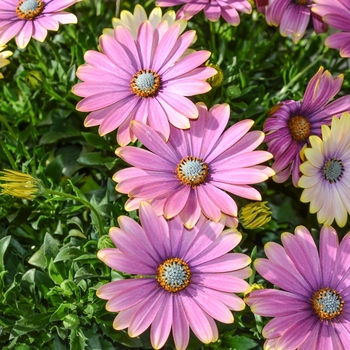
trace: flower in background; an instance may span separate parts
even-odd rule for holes
[[[0,69],[1,68],[9,64],[10,62],[10,61],[6,59],[11,56],[13,53],[10,51],[5,51],[1,52],[3,50],[6,48],[6,45],[3,46],[0,46]],[[4,77],[2,73],[0,73],[0,79],[3,79]]]
[[[206,80],[212,87],[217,87],[221,85],[223,81],[224,77],[224,74],[222,70],[218,64],[212,63],[207,62],[206,65],[215,69],[217,72],[214,76]]]
[[[16,171],[7,169],[2,170],[4,171],[0,171],[0,182],[5,182],[0,184],[0,188],[2,188],[0,195],[9,195],[14,196],[20,198],[31,200],[35,198],[43,192],[43,188],[39,180],[30,175]]]
[[[260,202],[250,203],[245,206],[240,210],[239,215],[239,221],[245,229],[255,229],[260,227],[264,225],[270,221],[272,212],[270,208],[266,205],[268,201],[263,201],[265,202]]]
[[[185,30],[187,23],[185,20],[176,20],[176,13],[172,10],[167,11],[163,16],[160,6],[153,9],[148,18],[145,10],[141,5],[137,4],[134,9],[134,14],[126,10],[121,11],[120,18],[113,18],[112,21],[113,28],[107,28],[103,30],[103,33],[114,37],[114,29],[118,26],[122,26],[128,29],[135,41],[137,38],[138,30],[141,25],[144,21],[149,20],[154,31],[161,21],[167,21],[170,28],[174,23],[180,23],[180,34]]]
[[[301,164],[300,169],[303,175],[298,182],[299,187],[304,188],[301,198],[301,202],[310,202],[310,213],[317,213],[317,219],[320,224],[330,225],[335,220],[340,227],[345,226],[350,208],[349,189],[350,191],[350,114],[345,113],[339,118],[333,117],[331,128],[325,125],[322,126],[322,138],[315,136],[310,136],[310,148],[305,149],[304,154],[307,160]]]
[[[228,253],[240,243],[242,236],[236,229],[222,231],[224,224],[203,220],[191,230],[184,228],[179,218],[167,221],[162,217],[158,217],[153,208],[147,203],[141,203],[140,208],[140,216],[141,226],[130,218],[125,216],[118,217],[119,228],[111,228],[109,233],[112,240],[118,248],[109,248],[100,250],[97,255],[106,265],[118,271],[133,275],[134,278],[113,281],[97,289],[97,296],[108,301],[105,308],[111,312],[119,312],[113,323],[113,327],[118,330],[127,328],[130,337],[137,337],[149,327],[152,346],[157,349],[161,348],[169,337],[171,329],[176,349],[181,350],[187,348],[191,331],[204,343],[215,342],[218,338],[218,331],[214,319],[224,323],[231,323],[235,320],[230,310],[244,310],[245,302],[233,293],[243,293],[249,289],[249,284],[243,280],[251,275],[251,269],[247,266],[251,259],[246,255],[239,253]]]
[[[312,0],[269,0],[267,5],[267,0],[255,0],[258,10],[265,14],[267,23],[276,27],[280,26],[280,32],[282,36],[291,36],[295,44],[298,43],[305,33],[307,27],[310,19],[310,13],[311,15],[314,29],[316,33],[321,33],[327,31],[328,27],[322,20],[321,16],[311,12],[312,4]]]
[[[346,1],[336,0],[328,1],[330,0],[314,0],[315,5],[312,8],[312,12],[322,17],[323,21],[333,27],[342,31],[341,33],[336,33],[331,35],[327,38],[325,42],[326,46],[340,50],[340,55],[343,57],[350,57],[350,24],[349,20],[350,16],[350,3]]]
[[[167,141],[170,131],[169,123],[180,129],[185,129],[190,127],[189,119],[194,119],[198,117],[198,111],[194,103],[185,97],[208,92],[211,88],[205,80],[214,75],[217,71],[210,67],[200,66],[210,57],[210,52],[203,50],[192,53],[180,59],[195,37],[195,31],[187,31],[179,37],[181,23],[175,23],[168,29],[168,22],[162,21],[154,31],[150,21],[144,21],[139,29],[137,40],[133,39],[129,31],[123,26],[116,27],[114,31],[114,37],[105,34],[100,37],[100,43],[103,53],[89,50],[84,57],[87,63],[78,68],[77,75],[83,82],[73,86],[73,93],[85,98],[77,104],[77,110],[84,112],[90,112],[85,121],[85,126],[93,126],[100,125],[99,130],[100,135],[104,135],[118,128],[117,140],[120,145],[126,145],[131,141],[135,141],[136,137],[130,128],[130,121],[135,120],[147,123]]]
[[[77,23],[77,17],[73,14],[61,11],[81,0],[6,0],[2,0],[0,8],[0,46],[5,44],[14,37],[16,37],[16,43],[19,48],[25,48],[32,37],[40,42],[44,41],[47,35],[47,30],[52,30],[57,31],[59,27],[59,23],[65,24],[70,23]]]
[[[252,8],[248,0],[200,0],[202,1],[194,0],[157,0],[156,3],[157,6],[167,7],[168,6],[185,5],[177,12],[177,18],[183,18],[188,20],[202,10],[203,10],[206,17],[211,21],[218,21],[221,15],[230,25],[237,26],[240,22],[240,18],[238,12],[239,11],[247,14],[251,14]]]
[[[245,299],[246,303],[251,306],[251,310],[257,315],[274,318],[263,328],[263,336],[267,339],[263,349],[292,349],[307,350],[311,349],[324,350],[349,350],[350,331],[349,327],[350,317],[348,311],[350,303],[350,295],[348,291],[350,287],[349,277],[350,265],[349,255],[350,247],[350,234],[348,233],[339,245],[336,231],[331,226],[324,226],[321,230],[319,252],[311,235],[305,227],[298,226],[293,234],[286,232],[282,234],[281,238],[284,247],[271,241],[265,245],[265,252],[268,259],[257,259],[254,265],[259,274],[268,281],[279,287],[281,290],[273,289],[256,290],[250,293]]]
[[[216,105],[208,111],[204,103],[197,103],[199,118],[191,123],[190,130],[183,130],[172,127],[168,144],[152,128],[137,121],[132,121],[131,129],[148,150],[130,146],[118,148],[115,153],[133,167],[118,171],[113,178],[118,184],[116,190],[122,193],[127,193],[130,197],[125,206],[127,211],[137,209],[141,201],[150,201],[157,211],[157,215],[164,215],[169,219],[179,214],[183,223],[189,228],[194,226],[202,213],[208,218],[217,222],[221,220],[222,214],[237,217],[237,206],[235,200],[224,191],[249,199],[262,200],[259,191],[248,185],[259,183],[264,181],[274,174],[271,168],[258,164],[266,161],[273,156],[265,151],[253,151],[263,142],[264,134],[260,131],[247,132],[255,122],[249,119],[238,122],[222,134],[229,120],[230,110],[228,104]]]
[[[276,174],[273,179],[279,183],[285,182],[292,173],[293,186],[297,187],[300,176],[300,152],[307,143],[310,135],[321,135],[321,125],[326,124],[330,124],[333,116],[339,116],[346,111],[350,111],[350,96],[348,95],[340,98],[332,103],[327,104],[340,90],[343,80],[343,75],[339,75],[337,78],[333,79],[329,71],[324,71],[322,66],[317,73],[310,81],[306,89],[302,102],[290,100],[285,101],[272,108],[263,128],[266,134],[265,141],[268,146],[268,151],[273,154],[275,161],[272,167]]]

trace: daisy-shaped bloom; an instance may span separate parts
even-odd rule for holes
[[[117,140],[120,145],[125,145],[137,139],[130,129],[130,122],[135,119],[147,123],[167,140],[170,132],[169,122],[177,128],[185,129],[190,127],[189,118],[198,118],[198,112],[194,103],[185,97],[207,92],[212,88],[205,80],[212,76],[216,73],[215,69],[201,65],[210,57],[210,52],[203,50],[182,56],[195,37],[195,31],[188,31],[179,36],[181,29],[181,23],[176,23],[169,27],[168,21],[161,21],[154,31],[150,21],[144,21],[139,28],[137,40],[133,39],[128,29],[122,26],[117,26],[114,30],[114,37],[105,34],[100,37],[100,46],[103,52],[89,51],[84,56],[87,63],[79,67],[77,75],[83,82],[73,86],[73,93],[85,98],[77,104],[77,110],[85,112],[91,112],[84,121],[86,126],[100,125],[99,130],[100,135],[106,134],[118,128]]]
[[[314,29],[316,33],[321,33],[327,31],[327,26],[319,15],[311,12],[312,0],[269,0],[267,6],[263,6],[268,2],[265,0],[255,0],[259,11],[265,14],[267,23],[276,27],[280,26],[280,32],[282,36],[291,36],[295,44],[298,43],[305,33],[307,27],[310,19],[310,13],[311,15]]]
[[[331,35],[327,38],[325,43],[327,47],[334,48],[340,50],[340,55],[343,57],[350,57],[350,4],[348,1],[340,0],[334,0],[330,1],[326,0],[314,0],[315,5],[312,8],[312,12],[322,17],[323,21],[333,27],[342,31],[341,33],[336,33]]]
[[[299,167],[301,162],[299,154],[302,148],[307,145],[308,139],[310,135],[321,135],[321,125],[326,124],[330,124],[334,115],[340,116],[343,112],[350,111],[350,96],[345,96],[328,104],[329,101],[337,94],[341,87],[343,79],[343,74],[332,80],[331,72],[325,71],[322,66],[317,73],[310,81],[306,89],[302,102],[290,100],[284,101],[280,104],[272,108],[263,128],[266,134],[265,141],[268,146],[268,151],[273,154],[275,161],[272,167],[276,173],[274,180],[279,183],[286,181],[292,173],[293,185],[297,187],[297,184],[300,177],[300,172]]]
[[[187,22],[183,20],[176,21],[176,13],[172,10],[168,11],[163,15],[160,7],[156,7],[153,9],[148,17],[145,10],[141,5],[137,4],[134,9],[134,14],[126,10],[121,11],[120,18],[113,18],[112,21],[113,28],[108,28],[103,30],[103,33],[114,37],[114,29],[118,26],[122,26],[128,29],[132,36],[135,40],[137,39],[138,29],[144,21],[149,20],[152,25],[154,31],[161,21],[167,21],[169,26],[169,27],[175,23],[180,23],[180,34],[186,29]]]
[[[130,218],[125,216],[118,217],[119,228],[111,228],[109,235],[117,248],[107,248],[99,251],[98,256],[106,265],[118,271],[133,275],[134,278],[114,281],[99,288],[97,292],[98,297],[107,300],[106,309],[111,312],[119,312],[113,323],[113,327],[118,330],[128,328],[128,336],[135,337],[143,333],[149,326],[152,346],[156,349],[161,349],[172,332],[176,350],[187,349],[191,329],[201,342],[208,343],[218,340],[218,330],[214,319],[224,323],[232,323],[234,319],[231,310],[242,310],[245,306],[244,301],[233,293],[243,293],[249,289],[249,284],[243,280],[251,275],[251,269],[247,266],[250,262],[250,258],[242,253],[229,253],[241,241],[241,234],[234,229],[222,232],[224,225],[205,220],[191,230],[184,228],[179,218],[175,218],[167,222],[163,217],[158,217],[153,208],[147,203],[142,203],[140,207],[140,216],[141,226]]]
[[[19,48],[25,48],[32,37],[40,42],[44,41],[47,35],[47,30],[52,30],[57,31],[59,27],[59,23],[65,24],[70,23],[77,23],[77,19],[75,15],[67,12],[61,11],[81,0],[2,0],[0,7],[0,46],[5,44],[14,37],[16,37],[16,43]]]
[[[183,18],[187,20],[191,18],[203,9],[206,17],[211,21],[218,21],[221,15],[230,25],[236,26],[240,24],[240,19],[238,11],[245,13],[250,14],[252,10],[251,6],[248,0],[177,0],[157,0],[156,5],[165,7],[169,6],[184,5],[177,13],[177,18]]]
[[[9,64],[10,62],[7,58],[11,56],[13,53],[10,51],[5,51],[1,52],[1,51],[5,49],[6,45],[2,46],[0,46],[0,69],[1,68]],[[4,77],[2,73],[0,73],[0,79],[3,79]]]
[[[349,254],[350,248],[350,233],[346,235],[339,245],[336,230],[329,226],[321,228],[319,252],[311,235],[305,227],[298,226],[293,234],[286,232],[281,235],[283,246],[271,241],[265,245],[265,252],[268,259],[257,259],[253,265],[262,277],[281,289],[273,289],[257,290],[250,293],[245,300],[255,314],[274,318],[263,328],[263,336],[267,339],[263,349],[304,350],[348,350],[350,342],[350,315],[349,311],[350,303],[350,282],[349,278],[350,266]]]
[[[222,214],[237,217],[237,204],[225,191],[248,199],[261,200],[260,192],[248,185],[263,182],[275,173],[268,166],[257,165],[271,158],[271,154],[265,151],[253,151],[263,142],[264,134],[260,131],[248,132],[254,122],[248,119],[238,122],[222,134],[229,119],[230,110],[228,104],[216,105],[208,111],[204,103],[198,103],[199,118],[191,123],[190,130],[183,130],[172,127],[168,144],[152,128],[137,121],[132,122],[131,129],[148,150],[130,146],[118,148],[116,154],[133,166],[117,172],[113,178],[118,183],[116,190],[122,193],[126,193],[130,197],[125,206],[126,210],[133,210],[137,209],[141,201],[150,201],[157,211],[158,215],[163,215],[167,218],[171,218],[179,214],[186,227],[194,227],[202,212],[206,217],[217,222],[221,220]]]
[[[349,197],[350,183],[350,114],[344,113],[340,118],[334,117],[332,121],[331,128],[325,125],[322,126],[322,138],[315,136],[310,136],[310,148],[305,149],[304,154],[307,160],[301,164],[300,169],[303,175],[298,182],[299,187],[304,188],[301,198],[301,202],[310,202],[310,213],[317,213],[317,219],[320,224],[330,225],[335,220],[341,228],[347,223],[347,215],[350,211],[350,201]]]

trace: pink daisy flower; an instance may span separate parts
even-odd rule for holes
[[[84,112],[90,112],[85,121],[85,126],[93,126],[100,125],[99,134],[104,135],[118,128],[117,140],[120,145],[125,145],[137,139],[130,128],[130,122],[135,119],[146,123],[162,135],[165,140],[169,138],[170,128],[169,123],[178,128],[185,129],[190,127],[189,119],[195,119],[199,116],[195,104],[186,97],[207,92],[212,88],[205,80],[216,74],[216,70],[202,65],[210,56],[210,52],[203,50],[181,57],[195,38],[195,31],[187,31],[179,37],[181,23],[175,23],[169,28],[168,21],[162,21],[154,31],[150,21],[144,21],[139,28],[137,40],[134,40],[129,31],[124,26],[119,26],[114,29],[114,37],[105,34],[100,37],[100,46],[103,52],[89,51],[84,56],[87,63],[78,68],[77,75],[83,82],[73,86],[73,93],[85,98],[77,104],[77,110]]]
[[[342,32],[333,34],[328,37],[325,42],[326,46],[340,50],[340,55],[343,57],[350,57],[350,5],[349,1],[343,0],[314,0],[315,5],[312,8],[312,12],[322,17],[323,21],[333,27],[342,31]]]
[[[250,14],[252,10],[251,6],[248,0],[179,0],[157,0],[155,5],[165,7],[169,6],[184,5],[177,13],[177,19],[183,18],[187,20],[191,18],[203,9],[206,17],[211,21],[218,21],[221,15],[230,25],[236,26],[240,23],[240,19],[238,11],[248,14]]]
[[[137,121],[132,122],[131,129],[148,150],[130,146],[118,148],[115,153],[132,166],[117,172],[113,178],[118,184],[116,188],[119,192],[129,194],[130,198],[125,205],[126,210],[137,210],[141,201],[150,201],[157,211],[157,215],[163,215],[167,218],[171,218],[179,214],[182,221],[189,229],[194,226],[202,213],[208,218],[217,222],[221,220],[222,214],[237,217],[237,204],[225,191],[248,199],[261,200],[260,192],[248,185],[263,182],[275,173],[269,167],[257,164],[267,161],[273,156],[265,151],[253,151],[263,142],[264,134],[260,131],[248,132],[254,122],[248,119],[238,122],[222,134],[229,120],[230,110],[228,104],[216,105],[208,111],[204,103],[198,103],[199,118],[191,123],[191,129],[183,130],[172,127],[168,144],[152,128]]]
[[[311,15],[315,32],[320,33],[327,31],[328,27],[322,20],[320,16],[311,12],[312,0],[269,0],[268,5],[264,6],[268,2],[265,0],[255,0],[259,11],[265,14],[267,23],[276,27],[280,26],[280,32],[282,36],[291,36],[295,44],[298,43],[305,33],[307,27],[310,19],[310,15]]]
[[[301,162],[299,153],[308,143],[308,139],[310,135],[316,135],[321,136],[321,126],[324,124],[331,124],[332,116],[339,116],[344,112],[350,110],[350,96],[348,95],[330,103],[329,102],[340,90],[343,80],[343,75],[339,75],[337,78],[333,79],[329,71],[324,71],[323,66],[310,81],[306,89],[302,103],[301,101],[286,100],[272,108],[263,128],[266,134],[265,141],[268,146],[268,151],[273,154],[275,161],[272,167],[276,174],[273,178],[276,182],[281,183],[286,181],[292,173],[293,184],[296,188],[300,177],[300,166]]]
[[[125,216],[118,217],[119,228],[111,228],[109,235],[117,248],[100,249],[97,256],[112,269],[133,275],[134,278],[110,282],[98,289],[97,296],[108,301],[105,308],[111,312],[119,312],[113,323],[113,327],[118,330],[128,328],[129,337],[137,337],[149,327],[152,346],[157,349],[162,348],[172,331],[176,350],[187,349],[191,329],[202,343],[215,342],[218,338],[218,330],[214,319],[224,323],[231,323],[235,320],[230,310],[243,310],[245,306],[244,301],[234,294],[248,291],[250,285],[243,280],[251,275],[251,269],[247,266],[250,262],[250,257],[240,253],[228,253],[240,243],[242,236],[236,229],[222,231],[224,224],[204,220],[191,230],[184,228],[179,218],[175,218],[167,222],[163,217],[158,217],[153,208],[147,202],[140,205],[140,216],[141,226],[130,218]]]
[[[274,317],[263,329],[263,335],[266,339],[264,349],[303,350],[348,350],[350,342],[350,296],[349,292],[350,286],[350,261],[349,257],[350,245],[350,233],[346,234],[339,246],[337,232],[330,226],[324,226],[321,230],[319,252],[311,235],[305,227],[298,226],[293,234],[286,232],[282,234],[281,238],[284,247],[271,241],[265,245],[265,253],[269,259],[256,259],[254,266],[260,275],[281,289],[272,289],[258,290],[251,292],[245,300],[255,314],[267,317]]]
[[[5,44],[14,37],[19,48],[25,48],[32,37],[40,42],[44,41],[47,35],[47,30],[52,30],[57,31],[60,24],[77,23],[77,17],[73,14],[61,11],[81,0],[2,0],[0,7],[0,46]]]

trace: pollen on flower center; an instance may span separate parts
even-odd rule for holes
[[[20,19],[31,20],[37,16],[41,13],[44,7],[44,4],[42,0],[20,0],[17,7],[16,8],[16,13],[17,15]]]
[[[294,0],[294,3],[298,5],[303,5],[305,6],[311,3],[310,0]]]
[[[199,185],[204,182],[207,176],[208,172],[208,165],[202,160],[195,157],[189,156],[182,159],[176,168],[177,177],[180,179],[183,184],[192,186],[193,187]]]
[[[344,306],[344,302],[340,294],[336,291],[329,288],[323,288],[318,291],[314,293],[312,300],[314,310],[321,320],[331,320],[339,316],[342,311]]]
[[[345,169],[343,164],[342,161],[335,158],[331,158],[326,161],[323,166],[322,171],[324,178],[331,183],[334,183],[339,180],[342,176]]]
[[[162,288],[169,292],[174,293],[184,289],[188,286],[190,282],[191,274],[188,264],[181,259],[177,258],[172,258],[165,261],[158,266],[157,271],[157,280]]]
[[[311,125],[307,118],[300,116],[296,115],[298,116],[294,116],[289,120],[288,125],[289,128],[292,136],[294,140],[299,141],[303,141],[308,138],[311,132]]]
[[[141,70],[134,74],[131,83],[131,88],[134,93],[141,97],[150,97],[155,95],[158,91],[160,87],[160,78],[158,74],[152,70],[148,69],[149,70]]]

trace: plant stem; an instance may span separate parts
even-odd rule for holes
[[[99,234],[101,238],[102,237],[104,233],[104,229],[102,223],[101,217],[97,210],[87,201],[74,195],[58,191],[48,189],[44,188],[44,193],[50,194],[54,196],[64,197],[70,199],[75,200],[83,204],[89,208],[96,216],[98,221],[99,230]]]
[[[6,145],[0,137],[0,146],[3,150],[8,159],[11,164],[11,168],[13,169],[17,169],[17,167],[14,160],[12,156],[8,150],[6,146]]]

